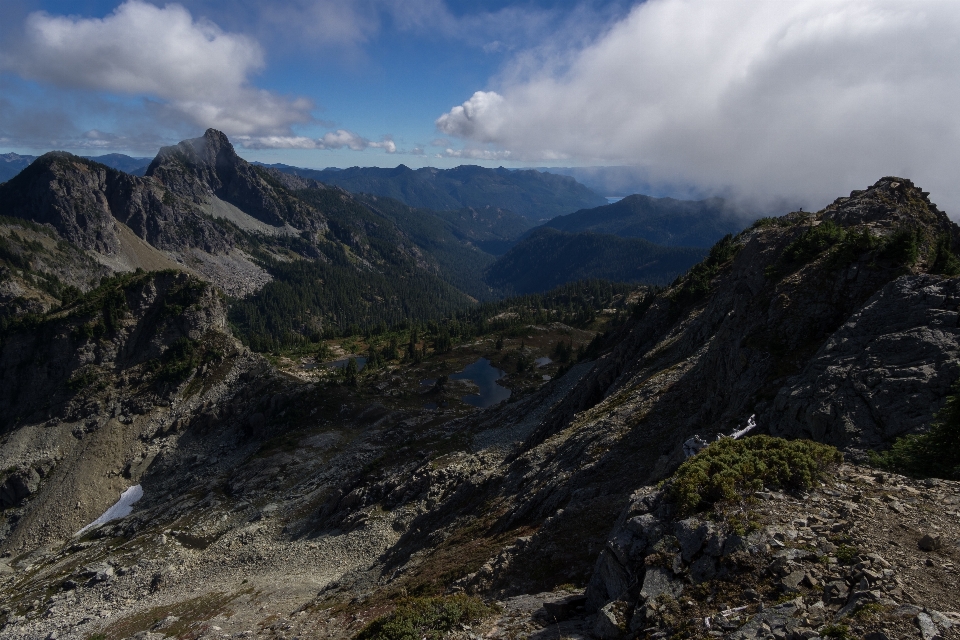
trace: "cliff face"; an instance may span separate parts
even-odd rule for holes
[[[60,152],[52,152],[41,157],[16,177],[0,186],[0,214],[50,225],[65,239],[81,247],[108,255],[121,253],[123,243],[116,222],[120,222],[131,228],[137,236],[156,247],[167,250],[183,250],[190,247],[196,247],[211,253],[223,252],[232,244],[226,232],[203,217],[199,209],[156,182],[128,175],[92,161]]]

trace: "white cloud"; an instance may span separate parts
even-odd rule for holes
[[[953,175],[960,161],[960,64],[960,4],[933,0],[875,0],[770,2],[766,0],[651,0],[639,5],[594,42],[559,62],[538,57],[534,70],[522,55],[523,73],[508,77],[496,91],[480,91],[436,120],[441,133],[509,150],[519,159],[573,158],[582,163],[637,164],[654,180],[686,183],[753,196],[783,196],[818,203],[892,173],[912,178],[947,208],[960,207],[960,184]]]
[[[15,48],[9,47],[0,59],[0,68],[11,69],[23,77],[66,87],[96,90],[118,94],[151,96],[163,100],[166,108],[202,127],[215,127],[231,134],[285,135],[292,125],[311,121],[312,102],[302,98],[287,98],[249,86],[248,77],[264,67],[263,53],[257,42],[243,35],[227,33],[211,22],[194,19],[184,7],[173,3],[160,8],[139,0],[128,0],[103,19],[56,16],[43,12],[31,13],[26,20],[23,42]]]
[[[336,150],[346,148],[356,151],[361,151],[371,148],[379,148],[390,154],[397,152],[396,144],[389,135],[385,136],[378,142],[369,140],[351,131],[340,129],[335,131],[328,132],[318,139],[300,136],[239,136],[235,139],[245,148],[256,149],[303,149]]]
[[[509,159],[512,154],[510,150],[497,150],[473,148],[470,147],[461,149],[446,148],[442,153],[436,154],[436,157],[451,158],[459,158],[477,160],[485,160],[492,161]]]

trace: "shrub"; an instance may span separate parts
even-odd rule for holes
[[[919,230],[913,230],[906,228],[901,228],[892,234],[887,240],[880,253],[881,257],[889,259],[898,264],[908,266],[915,263],[919,254]]]
[[[870,461],[874,466],[896,472],[919,477],[937,477],[948,479],[960,480],[960,379],[953,385],[953,395],[948,396],[944,407],[937,413],[929,430],[922,434],[913,434],[897,439],[890,450],[880,453],[869,451]]]
[[[763,435],[740,439],[724,438],[711,444],[683,463],[673,476],[670,493],[681,514],[687,514],[710,507],[714,503],[734,500],[745,493],[767,488],[798,490],[809,488],[820,478],[828,468],[842,461],[842,454],[833,447],[807,440],[786,440]]]
[[[804,263],[817,256],[827,249],[841,241],[845,235],[843,229],[831,220],[824,220],[820,224],[805,231],[795,240],[786,247],[782,255],[783,263]]]
[[[960,275],[960,261],[951,249],[951,240],[950,235],[945,233],[939,236],[934,247],[934,255],[931,261],[930,273],[948,276],[955,276]]]
[[[682,285],[673,295],[674,300],[681,304],[698,300],[703,297],[709,292],[711,281],[720,272],[721,268],[734,258],[742,247],[735,242],[732,234],[727,234],[712,247],[706,259],[692,267],[685,276],[679,277],[674,284],[678,284],[682,281]]]
[[[494,608],[487,605],[477,598],[459,594],[451,596],[413,598],[402,601],[393,612],[375,619],[355,636],[355,640],[440,640],[457,625],[475,622],[494,612]]]

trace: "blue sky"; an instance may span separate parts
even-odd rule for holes
[[[89,0],[68,2],[47,0],[7,5],[0,16],[6,61],[0,59],[0,128],[0,150],[34,154],[55,147],[84,153],[115,152],[151,156],[159,145],[198,135],[209,125],[222,129],[232,136],[322,139],[326,133],[336,137],[326,148],[297,149],[304,141],[235,141],[241,154],[250,159],[314,167],[366,165],[456,166],[464,160],[449,156],[473,148],[472,162],[490,166],[544,164],[513,161],[501,152],[489,161],[481,157],[490,146],[444,136],[437,129],[434,120],[481,89],[492,89],[519,55],[536,55],[558,37],[571,44],[594,38],[630,8],[624,2],[445,2],[441,0],[249,2],[181,1],[179,13],[196,31],[213,24],[215,33],[206,39],[244,40],[238,50],[257,49],[260,60],[240,70],[237,84],[211,88],[212,95],[200,97],[215,102],[245,101],[245,96],[223,97],[214,94],[238,89],[269,92],[281,102],[309,101],[288,118],[249,127],[218,118],[198,117],[170,105],[182,99],[176,87],[148,88],[131,83],[112,85],[98,77],[83,78],[91,66],[121,57],[138,42],[124,42],[136,25],[146,30],[176,29],[173,3]],[[118,38],[117,53],[106,50],[60,76],[53,69],[72,65],[69,45],[39,65],[19,61],[34,49],[50,49],[55,36],[44,33],[59,27],[76,32],[78,41]],[[209,66],[208,75],[221,75],[243,55],[211,64],[200,46],[195,64]],[[188,40],[188,34],[179,34],[163,48]],[[187,60],[170,60],[170,65],[190,66]]]
[[[177,4],[139,0],[4,0],[0,5],[0,152],[39,153],[56,147],[90,155],[113,151],[151,157],[159,146],[198,135],[210,125],[226,132],[244,158],[310,167],[480,164],[488,166],[629,166],[648,184],[682,185],[759,204],[781,200],[815,206],[892,174],[912,178],[951,214],[960,208],[960,3],[932,0],[625,0],[457,2],[442,0],[183,0]]]

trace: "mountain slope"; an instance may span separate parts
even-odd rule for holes
[[[702,249],[658,246],[643,239],[591,233],[567,233],[544,227],[535,230],[489,267],[486,273],[487,282],[492,286],[522,293],[546,291],[567,282],[593,278],[615,281],[665,285],[688,269],[705,255]]]
[[[656,198],[638,194],[626,197],[615,203],[558,217],[544,224],[544,226],[573,233],[584,231],[645,239],[656,244],[671,246],[689,246],[710,247],[727,233],[737,233],[745,227],[749,220],[739,217],[721,197],[698,201],[677,200],[672,198]]]
[[[4,635],[17,638],[101,635],[112,640],[142,635],[367,638],[379,629],[416,627],[418,635],[575,637],[839,637],[883,632],[889,637],[951,636],[955,594],[960,483],[930,479],[924,483],[848,463],[899,434],[916,432],[930,423],[957,377],[960,230],[910,180],[888,177],[817,212],[766,219],[714,246],[705,259],[663,291],[647,291],[558,376],[487,410],[422,407],[440,391],[415,391],[429,370],[439,377],[483,352],[518,363],[548,328],[569,341],[582,334],[548,319],[499,337],[470,335],[447,358],[368,371],[353,384],[301,380],[244,351],[222,334],[223,302],[201,283],[181,274],[139,275],[103,286],[71,308],[42,317],[35,332],[25,325],[9,328],[0,342],[6,431],[1,434],[0,591]],[[716,465],[730,475],[701,469],[704,498],[729,488],[732,496],[691,514],[672,493],[688,438],[711,440],[745,426],[753,415],[758,425],[750,434],[808,435],[841,446],[849,462],[835,467],[836,453],[805,479],[806,456],[784,456],[763,467],[737,454]],[[129,515],[68,538],[136,482],[145,493]],[[471,596],[505,603],[499,612],[483,609]],[[403,376],[412,378],[407,392],[394,393]],[[825,451],[802,441],[791,448]]]
[[[272,165],[281,171],[317,180],[323,183],[339,186],[353,193],[363,193],[392,198],[413,207],[437,210],[453,210],[491,206],[508,210],[534,221],[552,218],[581,208],[602,205],[605,200],[571,178],[529,170],[488,169],[477,166],[465,165],[452,169],[425,168],[414,170],[402,165],[392,169],[371,167],[361,168],[313,170],[280,165]]]

